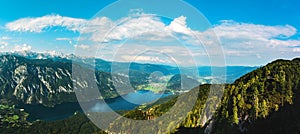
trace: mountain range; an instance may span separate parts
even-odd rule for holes
[[[5,98],[13,100],[16,102],[30,104],[42,104],[46,106],[53,106],[65,102],[76,102],[77,100],[74,91],[74,87],[81,87],[86,84],[88,84],[88,80],[72,78],[72,69],[77,67],[81,69],[81,72],[85,72],[92,71],[95,67],[95,80],[102,96],[101,98],[113,98],[129,92],[125,89],[117,92],[116,93],[114,83],[130,83],[134,89],[138,89],[138,87],[143,87],[148,86],[149,82],[151,82],[150,78],[152,72],[160,72],[164,76],[169,76],[169,80],[164,81],[168,84],[168,88],[178,89],[182,82],[178,80],[180,72],[177,67],[163,65],[132,63],[109,62],[101,59],[81,58],[74,56],[61,56],[31,52],[23,54],[15,53],[0,55],[0,94],[1,98]],[[236,77],[251,70],[255,69],[255,67],[226,67],[231,69],[226,69],[229,71],[228,75],[232,82],[232,77]],[[199,71],[202,71],[203,76],[210,76],[210,68],[206,67],[199,67]],[[203,78],[202,83],[209,83],[210,83],[210,79]],[[194,79],[194,84],[189,85],[197,85],[202,84],[198,80]],[[182,75],[187,81],[192,80],[186,76],[188,75]],[[238,68],[238,69],[242,70],[237,73],[232,72]],[[110,70],[113,63],[115,71]],[[126,66],[128,69],[128,65],[130,70],[126,72]],[[95,96],[94,100],[100,97],[99,96]],[[93,61],[95,65],[93,66]]]
[[[188,112],[183,122],[166,124],[168,126],[159,132],[170,131],[166,128],[176,127],[170,133],[215,133],[213,134],[224,133],[236,134],[245,133],[268,133],[272,134],[277,133],[285,133],[287,134],[300,132],[300,112],[299,108],[300,104],[300,58],[291,60],[277,60],[242,76],[231,84],[227,84],[223,86],[217,85],[205,84],[194,88],[188,92],[181,95],[185,96],[189,96],[198,90],[198,98],[192,110]],[[39,130],[39,133],[64,133],[68,132],[77,133],[106,133],[98,128],[83,114],[78,113],[72,117],[61,121],[48,122],[40,121],[36,122],[28,128],[24,128],[20,127],[12,129],[6,129],[6,131],[13,130],[17,130],[28,133],[33,132],[33,130]],[[178,98],[178,96],[163,103],[147,106],[142,108],[140,107],[133,110],[121,112],[124,117],[139,120],[153,120],[169,111],[175,104]],[[114,127],[125,130],[130,130],[140,124],[130,124],[130,122],[123,122],[122,119],[118,119],[112,124],[110,129],[115,130]],[[159,131],[151,126],[140,126],[138,131],[143,132],[152,132]],[[206,107],[217,107],[215,113],[209,117],[202,110]],[[215,103],[206,103],[218,100],[218,91],[225,92],[220,99],[220,104],[216,106]],[[207,98],[212,86],[221,87],[215,90],[213,95]],[[171,114],[174,118],[179,117],[175,113]],[[184,108],[186,104],[182,103],[179,107]]]
[[[72,117],[64,120],[51,122],[37,121],[32,124],[26,121],[27,114],[22,109],[18,110],[13,105],[24,104],[28,104],[32,105],[41,104],[47,107],[54,107],[58,104],[68,102],[76,102],[77,100],[75,93],[76,87],[89,88],[89,81],[72,76],[72,69],[79,68],[84,75],[89,74],[91,71],[95,77],[94,79],[102,97],[96,96],[90,100],[113,98],[128,93],[126,90],[123,92],[117,92],[112,79],[116,77],[117,82],[124,83],[129,78],[130,82],[135,90],[140,90],[139,87],[145,88],[145,85],[149,85],[153,82],[164,82],[170,91],[187,90],[182,87],[193,85],[201,85],[181,95],[189,95],[199,89],[198,98],[193,109],[188,114],[186,119],[181,124],[168,124],[177,126],[171,132],[183,132],[194,131],[203,132],[208,131],[216,133],[229,132],[252,132],[252,128],[258,120],[263,120],[285,106],[294,104],[295,100],[297,85],[299,86],[298,71],[300,59],[295,59],[291,61],[285,60],[278,60],[263,67],[228,66],[226,75],[227,81],[225,88],[218,91],[224,91],[224,95],[221,99],[221,105],[204,105],[208,98],[212,102],[217,101],[218,97],[207,98],[209,91],[211,86],[219,86],[211,83],[211,68],[223,69],[220,67],[207,67],[209,66],[198,67],[199,72],[204,78],[199,81],[199,79],[195,79],[187,74],[181,74],[177,67],[151,64],[111,62],[100,59],[96,59],[73,57],[46,56],[45,58],[37,58],[32,52],[30,55],[8,54],[4,54],[0,56],[0,107],[2,111],[9,111],[10,114],[4,114],[0,116],[2,126],[20,126],[3,129],[8,132],[16,129],[19,131],[29,132],[34,129],[44,128],[40,133],[46,132],[61,133],[71,129],[69,123],[79,120],[73,127],[81,126],[85,124],[83,128],[85,132],[102,132],[89,121],[86,117],[79,113]],[[151,105],[147,105],[133,110],[121,112],[125,117],[144,120],[153,119],[163,114],[175,104],[177,97],[167,97],[162,101]],[[212,116],[208,116],[201,112],[204,107],[218,107],[216,113]],[[120,126],[116,120],[114,127],[126,127],[126,125]],[[112,63],[116,68],[116,72],[110,70]],[[125,67],[129,67],[128,75],[122,69]],[[226,127],[222,129],[214,129],[219,127],[224,124]],[[159,77],[168,78],[167,81],[162,81]],[[147,131],[152,128],[143,127]],[[62,123],[65,125],[56,126]],[[284,87],[284,91],[279,90]],[[240,75],[244,75],[237,79]]]

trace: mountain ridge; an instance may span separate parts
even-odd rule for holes
[[[186,133],[187,132],[210,133],[256,133],[260,132],[271,133],[277,132],[288,133],[295,133],[300,132],[300,130],[295,128],[300,127],[300,122],[294,118],[300,117],[300,113],[296,106],[300,106],[300,77],[300,58],[296,58],[292,60],[277,60],[246,74],[235,81],[234,83],[225,85],[224,93],[219,106],[212,105],[213,103],[206,103],[206,101],[211,102],[217,101],[217,93],[209,98],[207,98],[209,90],[209,86],[202,85],[195,89],[201,91],[194,107],[193,110],[188,113],[186,118],[181,124],[169,124],[177,126],[177,130],[173,130],[172,132]],[[139,111],[139,109],[130,111],[124,116],[126,117],[142,119],[154,119],[164,113],[164,111],[172,107],[176,99],[173,99],[166,103],[150,107],[150,108]],[[218,107],[215,113],[211,118],[200,111],[205,107]],[[287,123],[273,130],[272,125],[274,122],[268,122],[269,117],[271,119]],[[293,124],[284,119],[284,110],[288,108],[293,112],[289,112],[292,114],[287,118],[293,121]],[[268,123],[267,129],[263,127],[262,121]],[[143,130],[152,131],[152,128],[143,127]],[[203,120],[208,122],[203,126],[200,125]],[[116,127],[122,127],[121,124],[115,123]],[[124,127],[131,124],[123,124]],[[292,126],[293,130],[287,126]],[[136,113],[141,113],[135,116]]]
[[[191,132],[204,133],[210,132],[215,133],[295,133],[299,132],[300,121],[297,120],[300,115],[299,107],[300,105],[300,79],[296,76],[300,76],[300,59],[298,58],[291,60],[277,60],[246,74],[231,84],[225,84],[224,93],[219,106],[211,105],[219,99],[213,96],[218,96],[218,87],[210,99],[207,96],[210,90],[210,86],[219,86],[215,85],[205,84],[195,88],[188,92],[183,94],[189,95],[195,90],[199,90],[198,98],[193,109],[188,113],[185,120],[179,124],[170,123],[169,126],[175,126],[177,130],[171,130],[172,133],[187,133]],[[64,120],[52,122],[44,122],[42,121],[34,123],[28,128],[13,128],[13,130],[21,130],[28,133],[42,128],[41,132],[51,132],[60,133],[80,131],[80,132],[99,133],[106,133],[100,130],[88,120],[88,118],[80,114],[77,114],[72,117]],[[145,120],[154,119],[165,113],[175,103],[177,98],[175,98],[161,104],[142,107],[125,112],[124,117],[134,119]],[[207,107],[217,107],[217,110],[211,119],[202,114],[201,110],[205,107],[205,103]],[[125,127],[130,124],[115,122],[114,127]],[[142,130],[152,130],[152,126],[142,126]],[[286,109],[290,111],[291,115],[285,116]],[[204,119],[206,123],[205,125],[200,125]],[[271,127],[277,122],[276,128]],[[264,85],[264,88],[258,88],[256,87]],[[267,123],[267,126],[260,126],[264,123]],[[267,100],[271,97],[273,100]],[[8,129],[4,131],[9,131],[12,129]],[[245,92],[248,94],[240,94]],[[211,102],[206,104],[206,101]],[[256,98],[259,98],[258,102]],[[286,116],[288,120],[285,119]]]

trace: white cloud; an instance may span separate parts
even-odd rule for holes
[[[107,46],[107,48],[97,49],[92,49],[94,50],[98,50],[99,53],[93,52],[89,53],[86,53],[90,56],[95,56],[99,58],[105,59],[113,61],[128,62],[147,62],[161,64],[169,64],[167,63],[174,65],[179,64],[185,66],[191,65],[195,64],[196,60],[195,62],[192,57],[196,55],[183,46],[179,44],[175,45],[163,46],[142,44],[136,43],[138,44],[119,45],[115,44]],[[206,54],[204,53],[206,52],[194,50],[199,54]],[[92,55],[95,54],[96,53],[96,55]],[[83,51],[78,51],[81,52]],[[198,53],[201,52],[203,53]],[[79,53],[82,54],[84,53]]]
[[[63,27],[69,30],[73,31],[77,31],[82,34],[92,35],[90,39],[94,41],[106,41],[121,40],[131,38],[135,38],[145,40],[164,40],[170,37],[173,33],[179,33],[188,34],[188,29],[186,23],[186,17],[182,16],[177,18],[168,26],[161,22],[159,18],[153,15],[147,14],[139,13],[140,16],[131,16],[123,18],[114,22],[106,17],[97,17],[90,20],[76,18],[66,17],[58,15],[48,15],[40,17],[32,18],[23,18],[6,24],[6,28],[11,31],[26,32],[42,32],[49,28],[57,26]],[[55,40],[67,40],[67,38],[58,38]]]
[[[129,17],[123,18],[119,20],[115,23],[116,26],[109,28],[113,28],[109,31],[109,33],[107,29],[100,30],[100,32],[96,32],[96,34],[93,34],[92,39],[93,41],[102,42],[100,41],[108,42],[116,40],[136,39],[145,40],[159,40],[163,41],[167,37],[171,35],[165,29],[165,24],[159,20],[160,19],[152,15],[144,15],[144,14],[138,17]]]
[[[141,56],[137,56],[125,55],[121,57],[123,61],[127,61],[131,62],[135,61],[133,62],[147,62],[162,63],[170,63],[170,61],[160,58],[162,57],[152,56],[147,56],[143,55]]]
[[[90,48],[92,46],[88,45],[81,44],[79,45],[74,45],[74,46],[77,50],[78,48],[81,49],[86,50]]]
[[[69,17],[65,17],[58,15],[46,15],[46,16],[34,18],[23,18],[10,23],[6,24],[6,28],[10,30],[10,31],[29,32],[41,32],[47,28],[57,26],[59,26],[67,28],[69,30],[76,31],[82,28],[87,21],[84,19],[73,18]]]
[[[233,50],[227,50],[229,51],[225,51],[225,54],[228,56],[240,56],[241,54],[240,53],[242,52]]]
[[[213,29],[220,38],[224,45],[234,46],[235,45],[243,46],[246,48],[252,47],[253,49],[255,46],[259,47],[268,46],[272,47],[281,46],[289,46],[293,45],[299,41],[291,40],[287,40],[279,39],[283,37],[287,39],[291,36],[297,33],[295,28],[288,25],[284,26],[267,26],[251,24],[239,23],[225,23],[227,24],[222,24],[217,26]]]
[[[293,27],[289,25],[279,26],[269,26],[245,23],[240,23],[230,20],[222,20],[220,25],[215,25],[211,30],[215,32],[208,31],[202,32],[190,29],[187,25],[185,16],[181,16],[173,20],[169,25],[165,25],[159,18],[154,15],[140,13],[140,16],[136,17],[129,16],[121,19],[114,22],[106,17],[97,17],[91,20],[81,19],[77,18],[65,17],[58,15],[47,15],[42,17],[32,18],[23,18],[6,24],[6,28],[11,31],[30,32],[41,32],[49,27],[58,26],[67,28],[68,30],[77,31],[83,34],[92,33],[91,38],[94,41],[101,41],[106,35],[106,41],[121,40],[131,38],[139,38],[153,40],[160,40],[162,41],[168,38],[177,36],[179,35],[175,33],[179,33],[186,36],[194,36],[191,34],[195,34],[201,38],[209,36],[213,36],[212,34],[216,33],[224,43],[231,41],[249,44],[253,42],[260,41],[264,42],[268,41],[268,45],[291,45],[291,43],[296,43],[295,40],[282,40],[282,38],[288,39],[290,37],[296,34],[297,30]],[[56,38],[56,40],[71,40],[68,38]],[[187,39],[196,40],[195,38],[185,38]]]
[[[3,36],[2,35],[1,40],[7,40],[11,39],[11,38],[7,36]]]
[[[18,52],[29,51],[33,48],[29,45],[27,44],[23,44],[21,45],[15,45],[14,50],[14,51]]]
[[[144,15],[136,18],[123,18],[124,22],[116,27],[107,35],[106,40],[107,42],[117,40],[122,40],[131,39],[135,40],[139,39],[143,40],[142,44],[145,44],[146,40],[165,42],[173,39],[173,43],[176,38],[190,45],[198,46],[205,45],[206,49],[210,49],[210,51],[208,50],[209,55],[220,55],[221,49],[218,45],[218,38],[220,39],[224,52],[225,56],[232,57],[245,58],[249,57],[263,60],[263,58],[267,58],[271,59],[275,57],[281,57],[289,52],[297,52],[297,49],[292,50],[291,47],[300,45],[300,40],[290,38],[296,34],[297,34],[297,29],[289,25],[268,26],[264,25],[247,23],[240,23],[233,21],[223,21],[218,25],[216,25],[209,29],[203,32],[201,31],[193,30],[187,26],[186,20],[187,18],[183,16],[176,18],[168,25],[165,24],[156,17],[152,15]],[[103,37],[103,33],[99,32],[99,34],[92,34],[92,41],[102,41]],[[184,53],[187,55],[208,56],[203,53],[203,48],[199,51],[194,51],[191,53]],[[161,43],[160,48],[167,46],[171,49],[175,49],[166,43]],[[178,54],[182,54],[180,51],[176,50]],[[152,58],[147,60],[153,60]]]
[[[166,26],[166,30],[167,29],[173,32],[184,34],[190,34],[191,29],[187,27],[186,20],[187,18],[185,16],[181,16],[177,18],[176,18],[171,22],[169,26]]]
[[[30,17],[26,18],[19,19],[15,21],[8,23],[5,25],[7,29],[11,31],[26,32],[34,32],[39,33],[44,31],[49,28],[59,26],[57,27],[62,27],[72,31],[77,31],[81,33],[90,33],[99,31],[101,32],[105,32],[109,30],[113,25],[114,24],[109,18],[105,17],[97,17],[91,20],[89,20],[78,18],[74,18],[57,15],[46,15],[46,16],[31,18]],[[58,38],[58,40],[61,39],[66,39],[64,38]]]
[[[96,17],[91,20],[86,20],[86,22],[85,26],[80,29],[78,29],[79,32],[83,34],[86,33],[99,33],[104,34],[110,30],[115,24],[113,21],[106,17]]]
[[[218,45],[218,39],[220,39],[225,55],[229,57],[245,58],[249,57],[259,59],[269,58],[280,57],[285,54],[292,57],[300,51],[299,48],[295,48],[295,46],[300,46],[300,40],[291,37],[297,35],[297,29],[289,25],[284,25],[270,26],[258,24],[246,23],[241,23],[230,20],[225,20],[205,31],[200,31],[189,28],[186,20],[189,19],[184,16],[180,16],[176,18],[168,25],[162,22],[160,18],[154,15],[149,14],[145,14],[139,11],[137,15],[130,16],[114,21],[106,17],[97,17],[91,20],[77,18],[65,17],[58,15],[50,15],[34,18],[25,18],[6,24],[6,28],[11,31],[28,32],[41,32],[53,26],[60,26],[72,31],[76,31],[82,34],[79,40],[78,40],[81,45],[75,45],[77,49],[89,50],[93,48],[92,43],[99,44],[103,41],[109,45],[110,49],[107,48],[107,51],[115,49],[117,43],[121,43],[126,40],[128,44],[137,47],[137,43],[144,44],[149,41],[148,45],[153,46],[152,48],[159,46],[158,50],[163,50],[166,52],[172,52],[184,57],[184,55],[202,56],[206,56],[204,48],[194,48],[205,44],[205,49],[209,49],[212,51],[206,51],[213,55],[218,55],[221,50]],[[178,42],[178,38],[180,43],[191,45],[187,48],[192,50],[192,53],[184,53],[179,49],[172,47],[172,43]],[[56,40],[72,40],[68,38],[56,38]],[[134,40],[135,42],[128,42],[127,39]],[[154,42],[160,42],[160,45],[155,45]],[[130,53],[133,50],[125,50]],[[126,57],[126,52],[122,55]],[[148,58],[149,61],[154,59]],[[84,42],[89,40],[89,43]]]
[[[68,41],[73,39],[69,38],[63,37],[61,38],[57,38],[54,40],[61,41]]]
[[[238,38],[251,39],[255,39],[260,40],[280,37],[287,38],[296,34],[297,30],[293,27],[289,25],[279,26],[268,26],[256,24],[243,23],[239,23],[234,21],[222,21],[224,22],[219,25],[217,25],[213,28],[216,33],[217,33],[219,37],[223,37],[235,39]]]
[[[292,51],[291,47],[294,47],[300,45],[300,40],[295,39],[291,39],[291,37],[297,34],[297,29],[289,25],[268,26],[255,24],[244,23],[240,23],[232,21],[222,21],[222,23],[218,25],[215,25],[212,29],[215,33],[220,39],[226,54],[228,55],[235,56],[239,57],[240,56],[250,57],[248,56],[256,57],[260,59],[264,57],[279,57],[285,52],[290,52]],[[200,34],[205,35],[205,32]]]

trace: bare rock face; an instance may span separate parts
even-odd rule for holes
[[[72,62],[68,60],[62,61],[55,61],[51,59],[28,59],[23,57],[11,55],[2,55],[0,58],[0,98],[12,99],[20,103],[31,104],[42,104],[46,106],[53,106],[60,103],[65,102],[72,102],[77,101],[76,98],[73,87],[75,83],[77,87],[88,86],[86,81],[82,80],[72,81]],[[104,96],[109,98],[111,96],[104,94],[107,93],[114,94],[112,89],[115,89],[109,81],[103,79],[111,79],[108,73],[101,72],[97,72],[96,75],[102,76],[98,80],[103,82],[97,82],[100,89]]]

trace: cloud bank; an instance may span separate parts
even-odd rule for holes
[[[171,45],[179,42],[192,47],[192,55],[203,56],[205,52],[204,48],[199,47],[194,48],[194,46],[205,45],[209,47],[217,42],[208,39],[210,39],[217,35],[220,40],[227,59],[233,61],[239,58],[258,59],[262,59],[269,60],[280,57],[294,57],[299,55],[300,50],[295,46],[300,46],[300,39],[293,37],[297,35],[297,29],[290,25],[281,25],[271,26],[259,24],[246,23],[236,22],[232,20],[224,20],[208,29],[205,31],[201,31],[188,27],[186,16],[180,16],[171,21],[169,24],[165,24],[159,17],[151,14],[143,14],[143,13],[138,16],[130,16],[114,21],[106,17],[96,17],[90,20],[60,16],[61,15],[49,15],[33,18],[23,18],[6,24],[7,31],[41,33],[41,32],[45,32],[53,27],[61,27],[67,30],[77,32],[82,35],[83,43],[81,43],[86,45],[76,45],[76,48],[87,50],[90,49],[92,50],[96,48],[92,46],[88,46],[89,43],[93,44],[102,43],[108,43],[113,44],[107,50],[117,49],[123,41],[131,40],[135,40],[131,47],[136,47],[150,40],[155,47],[155,42],[160,42],[160,46],[169,48],[164,51],[175,50],[179,53],[176,45]],[[68,38],[56,38],[56,40],[68,40]],[[1,48],[6,46],[2,42],[0,46]],[[139,59],[146,59],[153,60],[153,59],[144,57]],[[191,53],[186,53],[186,55],[191,55]],[[122,57],[132,57],[132,55]]]

